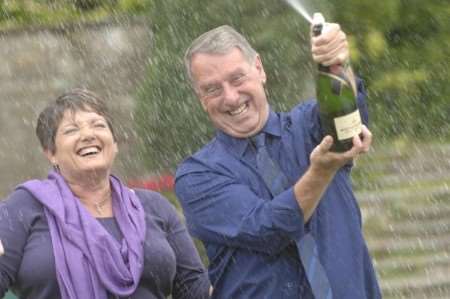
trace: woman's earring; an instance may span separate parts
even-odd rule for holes
[[[60,171],[59,165],[55,162],[52,163],[52,164],[54,171],[55,171],[59,173]]]

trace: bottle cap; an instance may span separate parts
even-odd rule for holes
[[[324,16],[320,13],[314,13],[312,21],[312,24],[315,25],[324,24],[325,22]]]
[[[315,36],[319,36],[322,32],[325,27],[325,20],[322,14],[320,13],[314,13],[312,21],[312,35]]]

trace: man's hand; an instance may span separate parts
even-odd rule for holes
[[[361,154],[369,151],[372,140],[372,134],[363,124],[362,129],[362,138],[356,135],[353,139],[353,147],[347,152],[341,153],[329,152],[333,142],[332,136],[326,136],[322,141],[312,152],[310,156],[311,163],[309,168],[294,186],[294,191],[295,197],[304,215],[305,224],[313,213],[317,206],[323,193],[333,178],[338,169]]]
[[[320,35],[316,37],[311,37],[311,50],[314,61],[325,66],[345,65],[349,59],[349,49],[346,35],[340,28],[339,24],[333,23],[326,23]],[[318,14],[314,14],[313,20],[318,17]]]
[[[330,149],[333,143],[333,138],[328,135],[322,141],[312,152],[310,156],[311,167],[316,173],[326,175],[333,175],[337,170],[348,162],[354,159],[360,155],[368,152],[372,142],[372,134],[365,125],[362,125],[362,139],[359,135],[353,136],[353,147],[348,151],[341,153],[331,152]]]

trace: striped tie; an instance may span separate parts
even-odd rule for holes
[[[332,299],[332,291],[327,277],[324,269],[319,259],[317,249],[317,245],[314,238],[311,233],[307,233],[299,242],[297,242],[299,250],[300,257],[303,265],[315,299]]]
[[[286,177],[276,162],[272,160],[267,150],[265,142],[265,133],[260,133],[252,138],[252,142],[256,149],[256,164],[257,168],[265,183],[268,188],[273,196],[278,195],[288,187],[288,181]]]
[[[332,299],[332,293],[330,285],[324,269],[320,262],[317,251],[317,245],[311,233],[308,233],[302,238],[300,242],[297,242],[301,260],[303,265],[315,299]],[[251,138],[251,140],[256,149],[256,166],[266,185],[273,196],[278,195],[288,187],[288,180],[276,162],[272,160],[267,150],[265,140],[265,133],[262,132]]]

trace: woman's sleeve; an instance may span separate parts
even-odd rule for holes
[[[3,251],[0,257],[0,298],[2,298],[10,286],[14,284],[22,259],[25,245],[27,241],[29,232],[30,224],[29,222],[31,195],[27,192],[23,190],[17,190],[11,194],[8,198],[0,203],[0,239]]]
[[[210,284],[206,270],[201,260],[191,237],[188,233],[185,225],[181,222],[177,213],[173,206],[167,202],[168,208],[168,234],[167,239],[175,253],[176,257],[176,272],[172,295],[174,299],[196,299],[209,298],[209,292]]]

